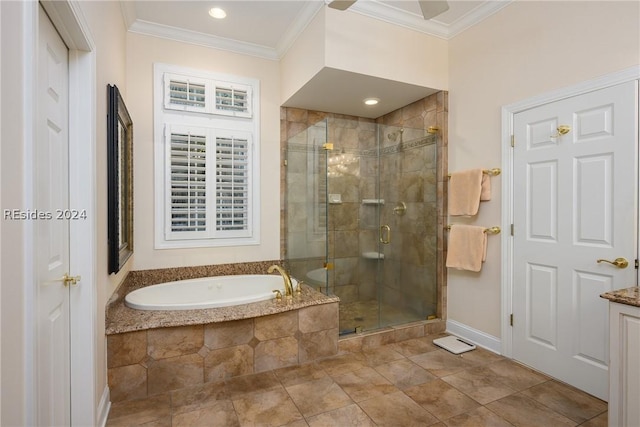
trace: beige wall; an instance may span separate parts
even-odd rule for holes
[[[329,67],[386,79],[442,90],[448,90],[448,62],[447,41],[440,38],[415,31],[349,11],[344,12],[325,7],[326,18],[325,29],[326,48],[325,65]]]
[[[476,167],[488,168],[501,166],[501,107],[546,92],[564,87],[640,64],[640,2],[591,1],[547,2],[516,1],[481,23],[453,38],[449,43],[450,72],[449,141],[449,170],[453,171]],[[501,283],[500,236],[489,237],[487,260],[480,274],[448,270],[448,318],[500,338]],[[463,221],[485,226],[501,225],[501,195],[500,178],[492,178],[493,196],[491,201],[482,205],[477,219]]]
[[[280,100],[283,102],[287,100],[292,96],[312,78],[317,73],[325,66],[325,14],[322,9],[315,16],[280,60],[281,94]]]
[[[133,121],[134,133],[134,248],[135,258],[133,264],[135,270],[242,262],[276,259],[280,258],[279,166],[280,158],[279,146],[280,90],[278,62],[152,37],[128,33],[126,50],[127,88],[126,104]],[[182,66],[195,69],[260,79],[260,146],[261,220],[260,229],[261,241],[259,245],[228,247],[188,249],[154,249],[154,142],[153,119],[153,66],[156,62]]]
[[[106,371],[106,339],[104,335],[105,313],[105,305],[117,286],[131,269],[133,260],[130,260],[118,274],[108,275],[107,205],[107,144],[106,140],[107,92],[107,84],[115,84],[125,99],[127,99],[127,88],[125,72],[125,39],[126,31],[119,4],[111,1],[88,2],[82,1],[80,4],[85,15],[95,46],[96,68],[96,91],[95,95],[96,113],[96,200],[97,247],[96,282],[96,324],[98,329],[96,333],[96,400],[97,406],[107,384]]]
[[[321,9],[281,60],[281,72],[282,82],[281,101],[286,101],[308,82],[317,73],[325,67],[442,90],[448,89],[448,57],[447,40],[432,36],[349,11],[339,11],[326,7]]]

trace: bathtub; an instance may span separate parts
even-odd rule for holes
[[[306,275],[308,280],[314,285],[326,285],[327,279],[327,270],[324,268],[320,268],[309,271]]]
[[[279,290],[284,295],[284,281],[281,275],[230,275],[228,276],[218,276],[169,282],[144,287],[133,291],[126,295],[125,303],[128,307],[141,310],[186,310],[233,306],[276,298],[273,290]],[[295,290],[297,282],[293,277],[292,282]]]

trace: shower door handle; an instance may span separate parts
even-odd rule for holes
[[[391,230],[389,225],[381,225],[379,235],[380,233],[379,239],[381,243],[385,244],[389,244],[391,240]]]

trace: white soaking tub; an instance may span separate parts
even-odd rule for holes
[[[140,288],[127,294],[125,298],[125,304],[129,307],[141,310],[186,310],[233,306],[271,299],[275,298],[274,290],[279,290],[284,296],[285,292],[283,276],[277,275],[230,275],[228,276],[218,276],[169,282]],[[298,282],[292,278],[294,290]]]

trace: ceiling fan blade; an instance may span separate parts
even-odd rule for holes
[[[357,1],[358,0],[334,0],[328,3],[328,7],[333,8],[339,10],[345,10],[347,9]]]
[[[449,9],[449,6],[446,0],[418,0],[425,20],[434,18],[434,17],[443,13]]]

